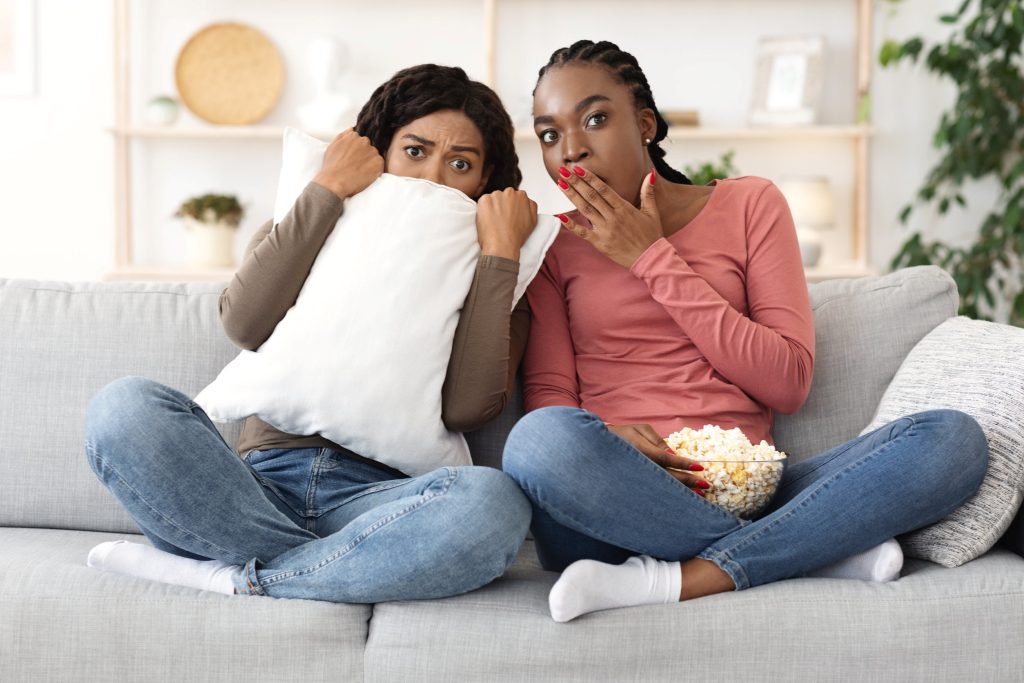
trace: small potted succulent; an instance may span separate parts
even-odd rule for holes
[[[175,216],[185,219],[187,237],[186,248],[186,260],[189,266],[212,268],[229,268],[234,266],[234,238],[244,211],[236,196],[230,195],[205,194],[187,199],[176,211]]]

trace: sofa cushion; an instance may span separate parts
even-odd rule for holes
[[[91,569],[84,564],[89,549],[97,543],[122,538],[141,542],[141,537],[61,530],[0,528],[0,681],[276,681],[363,680],[363,651],[372,607],[249,596],[228,596],[148,581]]]
[[[975,418],[983,429],[989,446],[988,470],[977,493],[962,506],[938,522],[898,538],[906,556],[927,559],[948,567],[958,566],[979,556],[993,546],[1007,529],[1021,505],[1024,488],[1024,329],[957,316],[944,322],[926,336],[911,350],[883,395],[875,416],[862,433],[867,433],[900,417],[931,409],[948,408],[960,410]]]
[[[472,681],[653,681],[657,680],[808,681],[837,680],[837,671],[852,680],[903,681],[936,680],[1018,680],[1024,665],[1024,649],[1015,646],[1024,635],[1024,559],[1000,549],[957,569],[948,569],[920,560],[909,560],[899,581],[888,583],[812,578],[788,580],[739,592],[720,594],[682,603],[595,612],[565,624],[554,623],[548,611],[547,594],[558,575],[540,570],[529,541],[511,569],[493,584],[469,594],[433,601],[376,604],[365,659],[366,681],[447,680]]]
[[[809,396],[804,406],[794,415],[776,415],[773,433],[777,448],[786,452],[795,463],[856,437],[872,417],[880,399],[903,359],[914,345],[941,322],[956,314],[959,299],[954,280],[937,266],[922,266],[900,270],[880,277],[826,281],[809,286],[810,297],[815,319],[816,351],[814,375]]]
[[[66,283],[0,279],[0,458],[0,476],[5,492],[0,497],[0,526],[28,526],[128,532],[138,531],[133,522],[91,472],[84,457],[84,423],[87,401],[105,384],[124,375],[143,375],[194,396],[238,352],[223,333],[218,317],[218,298],[224,284]],[[221,430],[231,445],[237,440],[237,426]]]

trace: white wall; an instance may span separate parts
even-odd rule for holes
[[[907,63],[883,69],[876,62],[873,75],[873,122],[878,132],[872,142],[871,160],[871,260],[877,267],[884,267],[914,230],[920,230],[928,240],[941,239],[961,246],[970,243],[998,195],[998,184],[992,181],[969,186],[964,193],[967,208],[954,207],[942,218],[932,206],[915,208],[908,227],[902,227],[897,218],[901,210],[916,194],[928,172],[939,159],[939,153],[931,145],[942,112],[951,107],[955,101],[953,84],[947,79],[942,81],[925,69],[924,50],[918,65]],[[930,44],[946,40],[951,32],[949,27],[938,22],[938,15],[955,11],[961,0],[904,0],[893,16],[884,10],[877,11],[874,38],[877,52],[886,38],[901,40],[920,35]]]
[[[29,99],[0,99],[0,200],[5,208],[0,253],[0,277],[88,279],[101,276],[113,261],[113,142],[104,129],[112,124],[112,12],[110,1],[38,0],[38,95]],[[529,106],[526,96],[551,49],[580,37],[609,38],[638,55],[662,108],[698,108],[706,125],[741,125],[749,107],[756,37],[763,34],[824,32],[830,42],[822,122],[851,123],[853,107],[853,50],[847,27],[853,18],[853,0],[808,3],[801,0],[692,0],[682,3],[648,0],[627,4],[612,0],[553,3],[536,0],[504,0],[500,3],[497,88],[514,116],[521,118]],[[475,79],[484,77],[481,0],[449,0],[443,3],[310,0],[246,3],[241,0],[153,0],[134,3],[136,69],[133,84],[135,110],[152,95],[173,91],[173,56],[192,32],[210,21],[231,19],[249,22],[271,35],[286,58],[287,86],[281,102],[264,123],[293,123],[295,108],[310,96],[309,84],[302,79],[305,42],[311,34],[330,33],[348,41],[354,54],[348,82],[355,100],[362,103],[376,85],[402,66],[427,61],[461,64]],[[238,192],[250,211],[237,248],[270,212],[279,156],[276,142],[145,141],[135,142],[135,211],[137,258],[142,263],[173,263],[181,259],[181,226],[170,217],[177,203],[192,194],[208,191]],[[951,90],[917,67],[882,70],[876,66],[873,81],[875,138],[872,143],[870,261],[882,269],[908,233],[897,226],[896,214],[913,194],[936,156],[929,143],[940,111],[951,102]],[[848,216],[849,152],[843,142],[827,147],[749,142],[735,145],[740,171],[772,177],[795,161],[801,170],[831,172],[840,194],[839,213]],[[955,0],[905,0],[894,19],[876,11],[875,51],[885,37],[944,36],[936,16],[958,4]],[[937,222],[930,211],[919,211],[914,220],[929,236],[960,240],[974,232],[992,188],[968,192],[969,208]],[[519,147],[525,185],[547,211],[559,209],[560,198],[544,176],[533,143]],[[675,142],[668,157],[675,164],[718,156],[719,145]],[[843,225],[829,237],[838,251],[847,248]]]
[[[104,128],[112,123],[112,87],[111,6],[107,1],[41,0],[37,2],[36,91],[32,97],[0,99],[0,277],[27,277],[45,279],[94,279],[111,264],[113,249],[113,145]]]

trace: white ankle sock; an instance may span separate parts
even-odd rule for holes
[[[831,565],[810,572],[806,575],[813,577],[855,579],[879,582],[885,582],[894,580],[898,578],[903,562],[903,555],[899,543],[893,538],[883,543],[859,554],[847,558]]]
[[[146,545],[124,541],[114,541],[99,544],[90,551],[86,564],[90,567],[156,581],[231,595],[235,592],[233,578],[242,576],[243,567],[212,560],[204,561],[177,556]]]
[[[549,607],[554,621],[566,622],[586,613],[613,608],[651,604],[661,604],[679,601],[682,581],[680,563],[663,561],[646,556],[633,556],[620,565],[613,565],[591,560],[578,560],[566,568],[551,590],[549,596]]]

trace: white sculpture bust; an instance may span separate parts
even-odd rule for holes
[[[315,91],[313,99],[298,108],[297,113],[302,126],[309,132],[337,133],[352,124],[351,115],[352,100],[341,88],[342,76],[349,66],[349,53],[345,44],[337,38],[323,36],[312,39],[306,51],[307,68]]]

